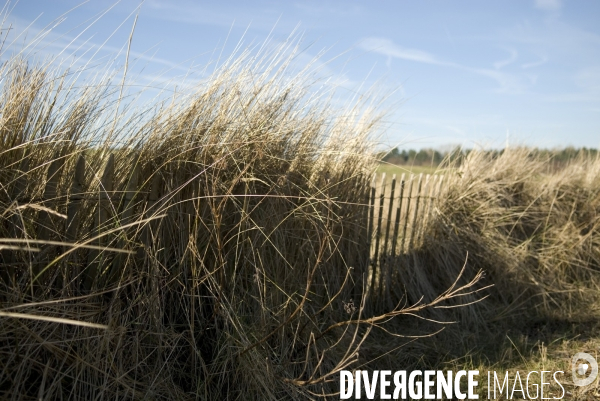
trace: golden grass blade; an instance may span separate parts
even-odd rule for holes
[[[109,328],[107,325],[92,323],[70,319],[52,317],[40,315],[36,315],[23,313],[9,312],[0,311],[0,317],[5,317],[12,318],[33,320],[44,321],[54,323],[72,325],[84,327],[94,328],[106,330]]]

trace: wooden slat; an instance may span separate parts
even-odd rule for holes
[[[17,172],[17,176],[14,187],[12,195],[12,199],[18,202],[20,198],[24,196],[27,186],[27,175],[29,172],[29,160],[30,162],[29,154],[24,150],[23,157],[21,160],[19,165],[19,169]]]
[[[410,209],[412,197],[412,191],[414,184],[414,176],[415,175],[411,174],[409,180],[409,187],[407,192],[406,207],[405,214],[403,217],[403,231],[400,249],[401,254],[406,252],[405,246],[407,231],[409,220],[410,213],[411,209]]]
[[[162,185],[162,178],[159,173],[155,173],[150,183],[150,190],[148,194],[146,205],[145,209],[143,213],[144,218],[150,218],[156,211],[155,206],[159,198],[161,185]],[[151,248],[153,244],[152,235],[153,228],[155,228],[155,221],[149,221],[143,226],[141,232],[141,238],[145,248],[140,248],[140,253],[137,257],[144,258],[146,253],[148,253],[143,251]]]
[[[79,225],[80,218],[79,213],[81,202],[84,197],[85,169],[85,159],[83,155],[80,155],[77,161],[70,191],[68,207],[67,206],[66,241],[73,242],[77,240],[77,229]]]
[[[373,237],[374,215],[374,208],[376,192],[376,182],[377,174],[374,172],[370,190],[368,213],[368,220],[367,245],[366,249],[368,250],[369,258],[369,264],[370,277],[368,274],[367,278],[368,282],[367,293],[372,293],[372,286],[371,284],[375,275],[375,269],[376,261],[371,257],[372,251],[371,246]]]
[[[50,209],[55,209],[58,183],[60,177],[60,173],[66,159],[57,153],[54,158],[48,169],[45,189],[43,194],[44,206]],[[41,240],[50,240],[61,233],[57,233],[53,223],[54,217],[52,214],[45,211],[40,211],[38,215],[38,224],[37,238]],[[45,262],[49,255],[57,250],[54,246],[45,246],[42,252],[37,254],[32,267],[34,277],[38,276],[46,264]],[[48,276],[49,271],[45,273],[36,280],[39,283],[43,282]]]
[[[396,175],[394,174],[392,178],[390,193],[387,214],[387,219],[385,231],[385,236],[383,244],[382,255],[383,257],[387,257],[387,250],[390,237],[390,232],[392,217],[394,198],[396,183]]]
[[[361,216],[362,221],[359,223],[365,222],[365,231],[360,234],[364,237],[360,240],[361,236],[358,237],[359,241],[358,244],[365,246],[363,256],[364,263],[359,273],[361,277],[359,292],[356,299],[360,299],[358,296],[362,297],[364,291],[368,291],[368,283],[370,263],[370,257],[371,253],[370,246],[369,218],[371,198],[371,187],[367,185],[364,194],[364,206],[362,207]]]
[[[54,206],[56,200],[58,180],[60,175],[59,173],[64,163],[64,158],[60,157],[56,155],[54,160],[50,165],[47,172],[47,177],[45,189],[43,194],[44,206],[50,208]],[[40,212],[39,217],[38,239],[43,240],[50,240],[53,236],[53,231],[51,215],[46,212]]]
[[[114,155],[110,154],[100,181],[98,197],[98,205],[94,219],[93,237],[97,236],[107,229],[106,224],[110,213],[111,203],[111,197],[113,189],[114,165]],[[88,265],[86,269],[84,277],[83,289],[85,292],[92,290],[104,267],[106,254],[104,252],[96,250],[90,250],[88,257]],[[107,242],[106,236],[102,236],[95,241],[95,245],[101,246],[105,246]]]
[[[366,281],[369,271],[370,250],[368,244],[369,240],[367,236],[369,223],[369,203],[370,189],[361,179],[357,179],[355,190],[362,203],[356,206],[356,214],[354,218],[355,227],[353,241],[349,246],[354,246],[357,259],[357,265],[353,266],[352,274],[354,286],[353,287],[352,299],[361,299]]]
[[[26,150],[23,151],[23,157],[20,162],[19,167],[16,173],[17,175],[11,195],[15,207],[19,206],[19,200],[24,196],[27,186],[27,175],[29,171],[29,156]],[[0,268],[1,277],[7,285],[16,285],[15,280],[15,275],[16,271],[15,266],[18,260],[18,255],[16,250],[6,250],[4,253],[7,264],[4,268]],[[21,213],[17,212],[11,216],[10,221],[12,225],[11,230],[11,235],[15,238],[23,238],[25,234]]]
[[[377,217],[377,224],[376,228],[375,241],[374,256],[373,258],[374,262],[374,266],[378,266],[379,258],[379,254],[382,220],[384,209],[385,192],[386,180],[386,174],[383,172],[380,189],[379,204],[379,209]],[[376,279],[377,279],[380,286],[381,281],[381,274],[373,274],[372,279],[372,285],[374,289],[377,288]],[[373,272],[377,273],[379,269],[376,267],[374,267]],[[375,291],[372,293],[375,294]]]
[[[381,274],[383,281],[381,284],[382,294],[383,298],[389,302],[391,299],[389,289],[391,279],[390,268],[390,262],[389,264],[390,257],[387,252],[389,240],[390,240],[390,230],[391,226],[394,201],[394,197],[396,184],[396,176],[394,173],[392,180],[387,213],[387,220],[386,224],[385,235],[382,252],[382,259],[380,264]]]
[[[394,231],[392,239],[391,257],[395,260],[399,260],[396,255],[396,248],[399,241],[398,235],[400,230],[401,220],[402,207],[403,203],[404,191],[406,182],[405,181],[405,174],[403,173],[400,180],[400,189],[398,199],[398,204],[396,210],[395,220],[394,225]],[[393,286],[395,287],[390,287],[390,298],[393,291],[396,295],[396,292],[393,290],[397,287]],[[395,277],[391,276],[391,265],[390,268],[390,282]]]
[[[138,159],[136,158],[133,163],[133,169],[127,183],[121,204],[121,208],[118,222],[121,226],[130,223],[132,218],[135,205],[135,200],[138,189],[138,185],[140,173],[140,168]],[[124,268],[127,261],[128,255],[119,252],[115,257],[111,265],[106,285],[112,285],[117,283],[120,279]],[[128,240],[127,231],[121,231],[119,234],[119,239],[117,243],[117,248],[121,249],[125,248]]]
[[[400,180],[400,190],[398,198],[398,205],[396,209],[395,219],[394,224],[394,230],[392,240],[391,256],[394,257],[396,256],[396,248],[399,240],[398,236],[400,224],[400,220],[402,211],[403,200],[405,184],[405,174],[403,173]]]
[[[82,153],[77,161],[70,190],[69,201],[67,208],[66,235],[67,242],[74,243],[78,240],[77,234],[80,223],[80,212],[81,204],[85,196],[84,192],[85,182],[85,159]],[[79,269],[79,263],[76,252],[68,254],[66,261],[68,266],[73,267],[65,272],[66,278],[65,282],[71,282],[76,283],[79,281],[81,272]],[[65,247],[64,250],[68,250],[69,247]],[[68,277],[72,271],[72,277]],[[75,288],[79,287],[75,284]]]
[[[413,249],[414,243],[413,244],[415,232],[417,228],[417,218],[419,210],[420,196],[421,198],[422,182],[423,174],[421,173],[418,180],[417,186],[417,190],[415,198],[415,203],[414,212],[412,217],[411,226],[410,236],[408,244],[409,244],[408,248],[409,252]]]
[[[142,255],[138,254],[138,258],[142,259],[144,266],[147,266],[149,276],[146,282],[149,286],[153,302],[150,303],[150,317],[157,325],[160,318],[159,307],[156,303],[159,298],[159,267],[156,261],[147,256],[152,253],[150,249],[154,246],[153,241],[153,235],[159,224],[156,220],[147,222],[142,228],[141,235],[143,244],[143,248],[139,248]],[[155,172],[150,183],[150,190],[148,194],[145,208],[143,214],[143,218],[148,218],[153,216],[157,212],[156,207],[160,197],[162,182],[162,176],[157,172]]]

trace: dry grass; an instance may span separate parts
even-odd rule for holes
[[[383,308],[366,285],[369,274],[365,199],[370,175],[375,168],[373,135],[380,117],[362,98],[346,110],[334,110],[325,100],[327,94],[312,90],[310,68],[290,78],[288,68],[298,48],[283,48],[260,55],[246,53],[231,59],[195,91],[137,111],[123,101],[121,88],[109,78],[83,87],[69,73],[31,64],[15,56],[2,66],[0,104],[0,257],[3,268],[0,283],[0,395],[7,399],[303,399],[335,393],[338,370],[356,365],[373,329],[393,335],[403,331],[389,322],[421,313],[458,297],[476,283],[480,276],[460,283],[453,280],[432,299],[409,303],[400,295],[391,307]]]
[[[406,289],[409,300],[435,293],[456,275],[465,251],[469,252],[469,268],[485,270],[486,276],[479,285],[495,285],[488,292],[488,297],[473,307],[456,309],[452,319],[461,322],[440,335],[404,350],[418,355],[422,364],[438,368],[493,370],[500,372],[538,370],[543,367],[565,371],[565,386],[570,393],[568,398],[586,400],[596,392],[597,382],[584,389],[574,388],[570,382],[570,358],[577,352],[597,353],[600,342],[598,335],[600,303],[600,159],[582,158],[573,162],[563,170],[547,173],[546,160],[530,157],[528,149],[508,149],[497,158],[477,152],[470,154],[461,166],[452,166],[456,172],[448,176],[449,182],[437,203],[435,217],[427,228],[424,245],[402,258],[403,264],[397,279]],[[435,314],[431,316],[450,318],[447,314]]]
[[[330,94],[314,91],[310,68],[290,77],[290,63],[298,49],[293,47],[232,58],[195,90],[139,110],[124,102],[121,87],[110,78],[83,87],[67,72],[13,58],[1,66],[0,121],[0,397],[7,399],[311,399],[335,393],[337,372],[345,368],[409,369],[421,365],[439,366],[466,354],[474,359],[491,354],[486,367],[503,361],[498,335],[504,338],[515,322],[528,327],[553,321],[579,322],[597,316],[600,251],[600,160],[581,159],[560,172],[547,174],[544,160],[531,159],[523,148],[506,151],[498,159],[472,151],[460,166],[447,166],[450,178],[424,231],[424,244],[391,261],[391,300],[370,290],[366,204],[368,185],[375,168],[373,135],[381,118],[363,98],[347,109],[337,111],[325,101]],[[460,321],[444,334],[423,338],[446,326],[440,322]]]
[[[446,187],[448,191],[440,208],[439,227],[432,227],[432,243],[439,247],[468,249],[475,266],[486,270],[497,289],[497,301],[506,306],[499,317],[522,316],[524,308],[538,314],[573,316],[578,311],[590,311],[590,307],[597,304],[598,289],[597,280],[600,267],[600,240],[598,236],[600,224],[600,160],[582,158],[559,172],[545,174],[545,161],[528,157],[528,149],[509,149],[496,159],[477,153],[469,156],[457,173],[458,177],[453,184]]]

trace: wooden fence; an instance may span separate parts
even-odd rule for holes
[[[422,244],[426,227],[434,212],[434,201],[440,194],[444,180],[444,175],[402,174],[399,180],[395,174],[389,179],[383,174],[374,174],[369,193],[368,233],[370,254],[369,258],[370,268],[369,286],[373,292],[379,292],[383,298],[390,299],[390,287],[384,283],[390,283],[398,256],[407,254]]]

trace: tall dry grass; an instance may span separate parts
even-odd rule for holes
[[[369,276],[366,199],[370,173],[374,170],[373,139],[381,115],[361,98],[347,109],[337,110],[328,103],[328,93],[314,90],[310,67],[293,75],[290,65],[298,48],[282,48],[262,54],[245,53],[229,60],[195,90],[139,110],[125,100],[122,89],[110,75],[93,84],[82,85],[74,73],[12,57],[0,67],[0,255],[2,266],[0,285],[0,395],[8,399],[302,399],[335,393],[338,370],[356,365],[373,329],[386,331],[394,317],[418,315],[461,294],[477,281],[449,284],[435,298],[409,305],[399,296],[396,308],[383,309],[368,289]]]
[[[332,108],[328,92],[315,90],[311,66],[296,73],[291,64],[298,48],[283,48],[257,54],[248,52],[230,60],[196,88],[140,109],[124,95],[119,76],[106,74],[93,84],[82,84],[71,71],[12,57],[0,69],[0,397],[8,399],[310,399],[335,394],[338,370],[346,368],[403,368],[426,363],[422,355],[438,345],[422,337],[440,330],[440,322],[460,321],[448,337],[438,336],[444,348],[458,351],[479,346],[484,336],[529,317],[573,318],[597,306],[599,257],[600,161],[582,158],[563,170],[548,173],[545,160],[529,156],[527,149],[508,149],[498,157],[472,151],[452,172],[425,228],[423,245],[391,260],[391,301],[369,288],[373,273],[369,258],[368,190],[375,165],[373,136],[380,121],[377,106],[360,99],[344,110]],[[483,288],[488,298],[479,303]],[[406,346],[417,338],[419,346]]]
[[[526,148],[508,148],[497,157],[485,152],[471,152],[461,164],[449,166],[454,169],[435,208],[435,217],[426,228],[424,246],[410,253],[397,280],[403,283],[410,300],[424,296],[430,299],[457,275],[467,251],[469,255],[468,269],[484,270],[486,275],[479,285],[494,285],[487,293],[487,298],[474,307],[457,309],[453,319],[461,322],[451,341],[462,346],[447,348],[447,352],[479,352],[485,358],[492,358],[498,344],[503,343],[508,332],[535,333],[542,327],[557,327],[564,324],[575,325],[582,321],[597,320],[599,309],[600,269],[600,160],[595,157],[580,157],[561,170],[547,170],[548,160],[533,154]]]

